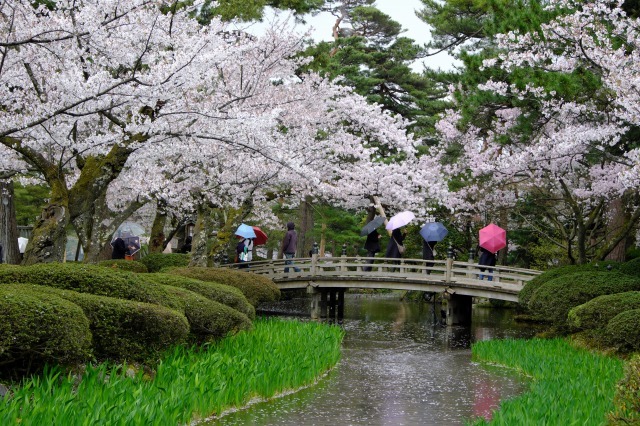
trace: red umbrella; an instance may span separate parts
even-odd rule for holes
[[[262,245],[266,243],[268,239],[268,237],[265,232],[260,229],[260,228],[256,226],[252,226],[253,229],[256,236],[254,239],[254,245]],[[237,238],[244,238],[244,237],[237,235],[236,234]]]
[[[495,224],[492,223],[487,226],[483,228],[479,231],[479,245],[484,248],[494,253],[503,248],[506,247],[506,231]]]

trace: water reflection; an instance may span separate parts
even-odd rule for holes
[[[533,331],[513,323],[511,311],[475,307],[472,327],[442,327],[434,313],[438,305],[399,302],[397,296],[383,297],[370,297],[347,295],[345,299],[345,319],[343,325],[346,331],[342,361],[330,374],[317,385],[288,396],[254,405],[248,409],[229,414],[208,424],[219,425],[332,425],[336,424],[357,425],[458,425],[475,416],[489,417],[500,401],[520,393],[524,387],[519,378],[511,372],[485,368],[471,362],[470,344],[478,340],[532,335]]]

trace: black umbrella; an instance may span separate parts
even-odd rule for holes
[[[375,230],[385,222],[385,218],[384,218],[380,216],[376,216],[373,220],[367,223],[362,229],[360,234],[361,236],[365,236],[369,234]]]

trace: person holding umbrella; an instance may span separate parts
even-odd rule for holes
[[[368,234],[364,247],[367,251],[367,257],[369,258],[367,261],[368,264],[373,264],[374,260],[375,254],[381,250],[380,243],[379,241],[381,236],[375,229],[370,233]],[[369,266],[363,267],[363,271],[371,271],[373,267]]]
[[[401,230],[401,228],[396,228],[392,230],[391,237],[387,245],[385,256],[387,258],[395,258],[400,259],[405,249],[404,248],[403,243],[405,238],[405,234]],[[400,260],[392,262],[396,264],[400,264]]]
[[[480,255],[478,264],[485,266],[496,266],[496,254],[488,250],[483,247],[479,247],[480,251]],[[488,272],[487,277],[488,277],[488,281],[492,281],[493,277],[491,274],[493,273],[493,268],[487,268]],[[484,274],[479,274],[478,279],[483,280],[484,278]],[[484,267],[479,268],[481,272],[486,272]]]
[[[445,238],[448,233],[448,231],[444,225],[440,222],[428,222],[423,226],[419,232],[423,239],[423,260],[434,260],[435,256],[435,244]],[[432,267],[435,263],[431,262],[426,262],[425,265],[428,268]],[[426,269],[427,274],[431,273],[430,269]]]
[[[423,240],[423,245],[422,256],[423,260],[435,260],[435,248],[436,241],[429,241]],[[434,262],[425,262],[425,266],[428,268],[433,267]],[[426,268],[426,274],[430,274],[431,270]]]
[[[239,266],[240,269],[249,268],[248,262],[251,262],[252,258],[252,252],[254,244],[254,238],[245,238],[237,244],[236,250]]]

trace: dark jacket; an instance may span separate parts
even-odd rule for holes
[[[0,264],[4,263],[4,252],[2,244],[0,244]]]
[[[484,248],[480,247],[480,250],[479,265],[488,266],[495,266],[496,264],[496,258],[495,254]],[[480,271],[484,272],[486,268],[480,268]]]
[[[376,229],[369,234],[367,236],[366,243],[365,241],[364,247],[367,251],[368,252],[372,253],[376,253],[380,251],[381,249],[379,241],[380,234],[379,234]]]
[[[282,252],[286,254],[295,254],[297,249],[297,234],[295,230],[295,226],[293,222],[289,222],[287,225],[288,230],[282,242]]]
[[[392,231],[391,237],[387,245],[385,256],[387,258],[401,258],[401,255],[398,249],[398,244],[402,245],[404,241],[404,237],[399,228],[397,228]]]
[[[179,252],[181,253],[185,253],[187,254],[191,252],[192,246],[192,238],[193,237],[189,236],[185,239],[185,244],[180,248]]]
[[[430,241],[428,242],[423,240],[423,245],[422,256],[423,260],[433,260],[434,258],[434,252],[433,254],[434,247],[436,243],[435,241]],[[433,264],[432,262],[431,264],[427,264],[427,266],[432,266]]]
[[[125,257],[126,252],[127,248],[125,243],[123,239],[119,237],[112,242],[113,251],[112,249],[112,259],[124,259]]]

